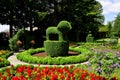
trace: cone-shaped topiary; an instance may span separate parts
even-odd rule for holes
[[[68,54],[69,47],[69,43],[67,39],[67,35],[68,31],[72,28],[69,22],[64,20],[65,21],[58,22],[60,23],[56,26],[58,27],[51,27],[47,28],[46,33],[46,41],[44,41],[45,53],[46,51],[47,55],[54,57],[60,56],[64,56]]]

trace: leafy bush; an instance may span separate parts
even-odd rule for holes
[[[86,42],[93,42],[94,40],[94,36],[93,38],[92,34],[88,34],[86,38]]]
[[[10,64],[10,62],[6,59],[11,55],[13,54],[11,52],[6,50],[7,51],[3,50],[5,51],[2,50],[1,52],[5,52],[1,54],[0,57],[0,67],[9,66]]]
[[[109,44],[114,45],[116,45],[118,43],[118,39],[110,39],[109,42]]]
[[[17,33],[11,38],[9,40],[9,45],[10,49],[14,51],[15,49],[15,52],[18,48],[17,42],[19,39],[19,38],[23,32],[22,28],[21,30],[20,28]]]
[[[63,20],[64,21],[60,21],[57,26],[58,30],[59,30],[64,33],[66,33],[67,30],[68,32],[71,28],[72,30],[72,28],[71,24],[67,21]]]

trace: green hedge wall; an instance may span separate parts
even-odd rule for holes
[[[66,56],[68,53],[69,47],[69,43],[66,41],[63,42],[59,41],[44,41],[44,44],[45,50],[48,56],[49,55],[53,57],[60,56]]]

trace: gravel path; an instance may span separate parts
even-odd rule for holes
[[[13,53],[15,54],[11,56],[7,58],[9,59],[8,60],[11,62],[9,63],[13,65],[24,64],[30,64],[25,62],[24,62],[17,59],[16,54],[19,54],[17,53]],[[34,63],[34,65],[35,65],[35,64]]]

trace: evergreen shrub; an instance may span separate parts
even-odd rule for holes
[[[112,32],[112,34],[109,41],[109,44],[114,45],[116,45],[118,42],[118,36],[116,32]]]
[[[46,46],[44,46],[46,50],[47,55],[53,56],[53,57],[61,55],[59,56],[66,56],[67,52],[68,54],[69,46],[68,42],[64,41],[65,42],[55,41],[50,42],[52,41],[45,41],[44,44]]]
[[[69,22],[64,20],[62,21],[60,21],[57,26],[58,27],[48,27],[46,31],[46,41],[44,41],[45,53],[46,51],[47,55],[54,57],[60,56],[64,56],[68,54],[69,46],[67,35],[68,31],[72,28]]]
[[[9,40],[9,46],[11,50],[16,51],[18,48],[17,42],[19,39],[19,38],[23,32],[22,28],[21,30],[20,28],[17,33],[11,38]]]
[[[86,42],[93,42],[94,40],[94,36],[93,38],[92,34],[88,34],[86,38]]]

